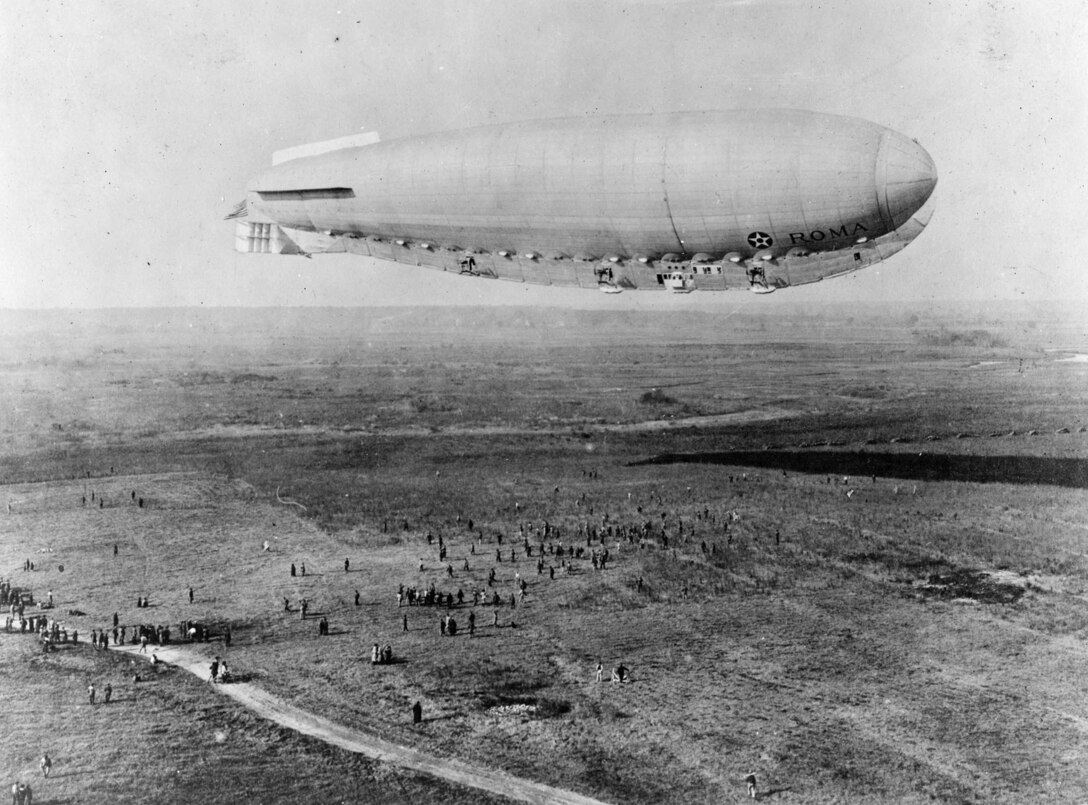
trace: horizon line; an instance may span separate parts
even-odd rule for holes
[[[388,308],[476,308],[587,311],[629,313],[661,313],[716,312],[713,303],[705,301],[682,308],[645,308],[584,305],[572,305],[568,303],[534,304],[519,302],[445,302],[439,303],[419,302],[415,303],[393,302],[378,304],[267,304],[257,305],[197,304],[80,306],[40,306],[28,307],[0,306],[0,312],[9,313],[178,310],[326,310],[330,309],[357,310]],[[1046,298],[1032,299],[967,297],[956,299],[894,299],[863,301],[846,299],[824,300],[807,300],[777,299],[758,307],[726,311],[732,315],[749,312],[774,312],[771,306],[804,305],[815,307],[860,305],[873,307],[930,305],[935,307],[966,304],[1012,304],[1028,306],[1049,305],[1064,308],[1081,306],[1088,307],[1088,301],[1068,298]]]

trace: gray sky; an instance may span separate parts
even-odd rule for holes
[[[0,266],[0,308],[186,305],[320,305],[478,303],[672,308],[694,304],[728,310],[749,302],[750,294],[601,294],[462,278],[350,256],[303,258],[235,254],[232,223],[221,220],[276,149],[371,129],[385,138],[540,117],[745,107],[796,107],[867,118],[917,138],[935,159],[940,176],[931,226],[913,245],[889,261],[855,275],[773,295],[792,299],[1064,299],[1088,304],[1088,273],[1079,254],[1088,185],[1088,8],[1081,0],[924,2],[749,0],[660,2],[433,0],[352,3],[256,2],[53,2],[6,0],[0,6],[0,52],[3,74],[0,126],[0,208],[5,234]]]

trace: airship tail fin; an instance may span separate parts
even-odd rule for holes
[[[278,165],[284,162],[304,157],[314,156],[348,148],[352,148],[376,144],[381,140],[377,132],[364,132],[362,133],[320,142],[305,144],[273,152],[272,159],[273,165]]]

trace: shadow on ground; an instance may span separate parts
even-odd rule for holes
[[[805,473],[853,476],[875,476],[927,481],[957,481],[982,483],[1041,484],[1088,489],[1088,460],[1073,458],[1053,458],[1033,456],[982,456],[937,454],[818,451],[728,451],[674,454],[664,454],[633,463],[632,466],[685,463],[702,463],[792,471]]]

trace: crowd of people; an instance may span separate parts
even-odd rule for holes
[[[409,611],[426,608],[439,610],[438,637],[475,636],[478,630],[477,608],[492,607],[491,627],[517,626],[513,612],[525,604],[532,585],[555,581],[557,572],[562,576],[586,571],[607,572],[616,546],[609,547],[609,540],[644,538],[652,532],[648,522],[640,528],[618,525],[606,515],[598,523],[586,521],[569,533],[549,521],[522,521],[506,531],[478,527],[473,519],[459,518],[451,525],[454,537],[428,530],[423,537],[432,559],[420,555],[413,577],[396,585],[395,598],[403,633],[420,617]],[[286,564],[293,595],[281,594],[284,613],[296,613],[302,621],[312,617],[310,599],[299,596],[298,580],[307,574],[305,563],[297,559]],[[393,646],[374,643],[370,653],[371,665],[386,665],[392,661]],[[321,614],[318,635],[328,635],[328,620]],[[414,529],[406,518],[399,523],[406,533]],[[361,606],[360,591],[354,589],[353,606]],[[623,682],[630,681],[625,666],[618,666]],[[352,570],[350,557],[342,560],[344,573]],[[501,619],[500,612],[509,609],[510,617]],[[383,521],[383,530],[390,530],[389,519]]]
[[[447,610],[439,618],[439,637],[452,637],[462,633],[457,610],[468,609],[468,636],[476,634],[475,608],[488,605],[495,609],[491,625],[500,626],[500,609],[516,609],[532,591],[532,585],[551,582],[560,576],[587,571],[608,572],[620,548],[667,551],[671,555],[703,556],[703,561],[713,562],[720,551],[732,546],[740,513],[734,509],[695,508],[682,501],[668,503],[652,492],[642,506],[628,498],[629,515],[619,517],[593,509],[601,504],[588,500],[584,493],[577,501],[577,522],[566,516],[563,523],[524,519],[519,502],[514,504],[515,523],[478,525],[474,518],[457,517],[442,526],[454,534],[449,538],[433,525],[424,537],[431,556],[420,556],[413,579],[397,585],[395,598],[398,609],[424,607]],[[636,594],[652,593],[650,584],[642,575],[632,576],[630,584]],[[620,663],[612,668],[611,681],[619,683],[630,682],[630,671]],[[391,530],[390,520],[399,522],[404,532],[415,531],[406,518],[385,518],[382,522],[383,533]],[[751,482],[746,472],[729,478],[730,484]],[[402,614],[403,631],[409,630],[409,614]],[[774,545],[781,544],[781,534],[774,530]],[[598,667],[597,679],[601,679],[603,666]]]

